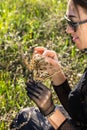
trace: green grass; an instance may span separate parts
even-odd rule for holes
[[[66,25],[65,21],[61,19],[65,13],[66,7],[66,0],[12,0],[0,0],[0,130],[7,130],[9,129],[9,125],[11,121],[17,112],[21,109],[25,107],[34,105],[34,103],[30,101],[26,94],[25,87],[25,83],[28,77],[29,73],[29,72],[23,63],[23,58],[22,60],[23,55],[27,53],[31,58],[34,46],[42,46],[55,50],[58,54],[59,60],[60,60],[65,72],[67,75],[71,86],[74,86],[78,80],[83,71],[86,66],[86,55],[84,54],[80,54],[76,48],[75,48],[71,42],[70,38],[66,35],[65,31]],[[45,84],[49,87],[50,87],[50,82],[48,81],[44,81]],[[58,103],[55,93],[53,93],[54,99],[54,101]]]

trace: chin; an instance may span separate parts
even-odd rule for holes
[[[79,47],[80,50],[87,50],[87,47]]]
[[[79,50],[84,50],[85,49],[84,45],[83,47],[81,42],[75,42],[76,46]]]
[[[80,46],[82,45],[76,44],[76,47],[80,50],[84,49]]]

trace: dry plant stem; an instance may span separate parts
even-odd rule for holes
[[[45,60],[44,57],[39,56],[41,55],[38,55],[35,57],[33,54],[32,59],[28,60],[28,57],[24,57],[24,63],[29,71],[30,72],[34,71],[33,72],[33,77],[32,77],[34,80],[41,81],[48,79],[50,79],[52,81],[53,85],[57,86],[61,84],[65,81],[66,78],[61,68],[59,67],[61,66],[54,67],[53,65],[49,65]]]
[[[51,80],[53,84],[53,85],[58,86],[60,85],[67,79],[63,72],[60,71],[60,73],[56,73],[52,78]]]
[[[60,67],[57,69],[56,67],[54,68],[51,66],[48,68],[50,73],[49,75],[51,75],[47,78],[50,78],[53,85],[57,86],[61,84],[66,80],[66,76],[65,75]]]
[[[61,70],[60,70],[58,71],[57,71],[53,74],[49,76],[48,77],[48,78],[52,78],[53,77],[57,74],[61,73]]]

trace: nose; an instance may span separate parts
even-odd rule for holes
[[[66,33],[70,34],[74,33],[74,32],[73,28],[68,25],[67,24]]]

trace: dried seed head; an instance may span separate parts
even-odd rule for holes
[[[47,71],[47,68],[46,67],[48,63],[45,61],[45,58],[38,54],[34,55],[31,56],[33,57],[29,60],[28,56],[25,56],[23,62],[24,60],[24,63],[29,71],[30,72],[34,71],[33,72],[33,79],[36,80],[42,81],[47,78],[49,77],[49,75]]]

